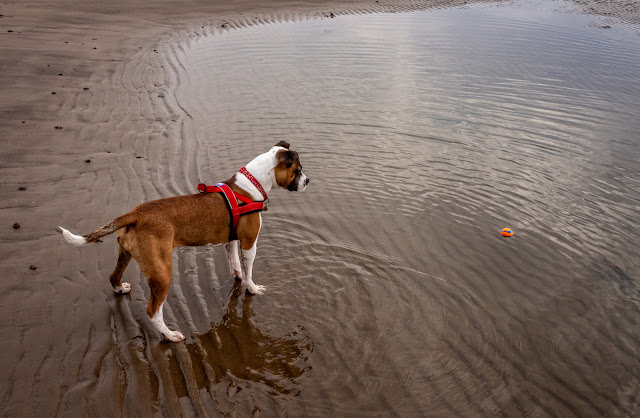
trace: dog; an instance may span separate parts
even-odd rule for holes
[[[199,246],[209,244],[225,244],[231,276],[241,281],[243,287],[252,294],[263,294],[267,288],[255,284],[252,277],[252,267],[256,254],[257,240],[262,224],[261,211],[266,210],[267,197],[266,192],[278,187],[293,191],[304,191],[311,180],[303,173],[298,153],[291,150],[288,142],[281,141],[264,154],[259,155],[228,180],[214,187],[202,185],[197,186],[202,193],[165,198],[140,204],[127,213],[116,218],[101,228],[84,236],[78,236],[61,227],[62,234],[69,243],[80,246],[91,242],[100,242],[100,238],[117,231],[119,254],[117,263],[109,278],[116,294],[128,294],[132,285],[121,281],[124,271],[132,257],[136,260],[147,279],[151,292],[147,313],[155,327],[168,341],[177,342],[186,339],[180,332],[170,330],[164,322],[162,308],[167,296],[171,279],[171,255],[174,248],[181,246]],[[252,210],[241,216],[236,212],[248,207]],[[246,204],[239,205],[237,199]]]

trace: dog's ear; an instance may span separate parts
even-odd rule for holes
[[[274,146],[278,147],[282,147],[288,149],[290,148],[290,144],[288,142],[284,141],[281,141],[274,145]]]
[[[291,167],[298,157],[298,156],[297,152],[289,150],[281,150],[276,153],[278,165],[283,165],[287,168]]]

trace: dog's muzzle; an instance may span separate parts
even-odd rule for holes
[[[286,188],[290,191],[304,191],[311,180],[303,174],[302,174]]]

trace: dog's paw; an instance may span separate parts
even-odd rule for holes
[[[255,285],[254,283],[254,285],[247,287],[247,289],[251,294],[258,295],[262,295],[266,291],[266,287],[261,285]]]
[[[130,292],[131,290],[131,285],[128,283],[125,282],[121,283],[121,286],[117,286],[114,288],[114,292],[117,294],[126,294]]]
[[[166,340],[173,342],[179,342],[185,340],[185,337],[178,331],[169,331],[168,333],[164,333],[163,335]]]

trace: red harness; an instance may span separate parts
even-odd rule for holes
[[[239,222],[240,216],[251,213],[265,210],[265,204],[268,200],[265,191],[257,180],[247,171],[244,166],[239,170],[243,174],[257,187],[265,199],[264,201],[254,201],[238,193],[232,191],[228,185],[224,183],[219,183],[215,186],[209,186],[203,183],[197,185],[197,190],[201,193],[221,193],[224,197],[231,215],[231,227],[230,240],[238,239],[236,233]],[[239,199],[242,203],[241,205],[237,204]]]

